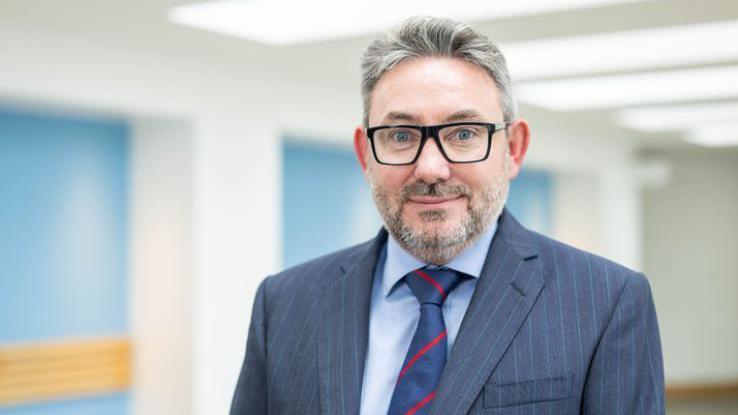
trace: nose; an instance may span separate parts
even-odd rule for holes
[[[415,164],[414,176],[418,179],[429,184],[446,181],[450,178],[451,173],[449,163],[442,154],[435,141],[430,137],[425,143]]]

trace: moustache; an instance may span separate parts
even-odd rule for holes
[[[407,202],[411,197],[416,196],[449,197],[456,197],[461,196],[470,199],[471,197],[471,191],[467,186],[460,184],[436,183],[430,184],[422,182],[416,182],[408,185],[403,188],[401,193],[402,203]]]

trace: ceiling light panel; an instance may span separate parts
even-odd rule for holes
[[[712,125],[705,126],[688,131],[685,137],[685,141],[704,146],[711,147],[721,147],[734,146],[738,145],[738,122]]]
[[[631,108],[617,111],[614,116],[615,121],[623,127],[646,132],[682,131],[686,128],[693,128],[713,123],[733,123],[738,124],[738,101],[710,103],[684,105],[676,105],[649,107]]]
[[[507,59],[513,79],[524,80],[581,75],[607,72],[630,71],[702,64],[711,64],[738,60],[738,48],[732,39],[738,39],[738,19],[718,22],[629,31],[504,44],[501,48]]]
[[[530,82],[517,85],[516,94],[521,101],[540,107],[558,111],[568,111],[623,107],[640,105],[723,99],[738,97],[738,65],[693,69],[578,78],[561,80]]]
[[[178,6],[172,9],[169,18],[176,23],[274,45],[286,45],[366,34],[387,29],[411,15],[426,15],[441,16],[466,21],[476,21],[530,15],[624,3],[631,3],[639,0],[517,0],[513,2],[503,2],[479,0],[399,0],[315,0],[311,1],[291,0],[219,0]]]

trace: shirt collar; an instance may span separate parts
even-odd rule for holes
[[[399,281],[409,272],[430,265],[419,260],[403,249],[390,234],[387,242],[386,259],[384,266],[382,285],[383,296],[388,296]],[[475,278],[479,278],[492,240],[497,228],[496,220],[481,236],[478,240],[455,257],[444,267],[458,271]]]

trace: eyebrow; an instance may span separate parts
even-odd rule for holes
[[[452,114],[446,118],[447,122],[459,121],[463,121],[471,119],[479,119],[482,117],[480,113],[472,109],[468,109],[466,110],[458,111]]]
[[[451,122],[482,118],[481,114],[475,110],[471,109],[467,109],[465,110],[457,111],[446,117],[445,122]],[[408,113],[400,111],[390,111],[384,118],[384,122],[403,122],[418,123],[418,118]]]
[[[385,122],[404,121],[408,122],[417,123],[417,118],[412,115],[411,114],[399,111],[390,111],[384,118]]]

